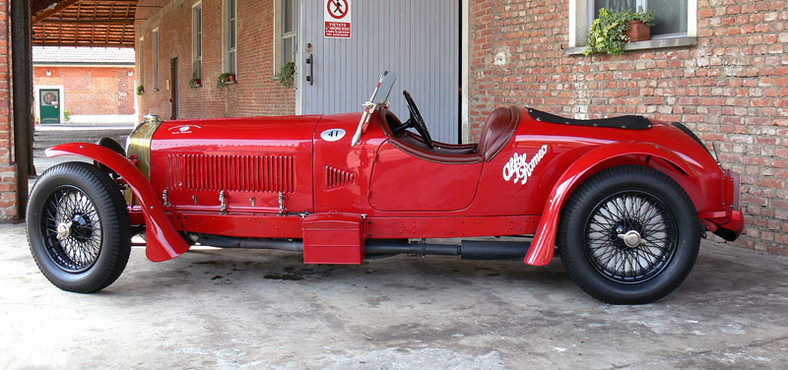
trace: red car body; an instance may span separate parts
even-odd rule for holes
[[[59,145],[47,150],[48,156],[77,155],[89,157],[126,191],[125,210],[120,210],[118,220],[129,218],[131,224],[118,226],[146,232],[147,258],[156,262],[178,257],[194,244],[302,250],[305,263],[360,264],[366,255],[425,254],[468,255],[475,259],[519,256],[528,265],[544,265],[552,261],[560,229],[567,248],[568,272],[590,294],[613,303],[644,303],[665,295],[680,283],[694,264],[700,235],[707,230],[733,241],[743,230],[739,175],[721,167],[701,141],[681,124],[652,121],[636,116],[587,121],[567,119],[523,107],[499,108],[487,120],[478,143],[459,145],[432,142],[416,106],[406,93],[412,117],[404,124],[385,106],[387,96],[377,103],[368,102],[366,112],[353,114],[162,121],[150,120],[138,126],[127,142],[127,155],[117,143]],[[119,225],[93,217],[95,210],[75,205],[101,202],[94,188],[107,179],[96,179],[93,184],[80,184],[79,166],[73,166],[42,175],[43,190],[33,190],[28,220],[31,243],[38,262],[54,263],[44,274],[66,290],[94,291],[111,284],[126,264],[101,262],[100,251],[68,258],[92,237]],[[533,235],[533,241],[516,247],[463,244],[456,248],[408,242],[414,239]],[[107,264],[104,280],[70,286],[74,274],[88,274],[97,263]],[[596,226],[618,203],[627,208],[604,227]],[[607,244],[588,247],[591,240],[602,236]],[[588,213],[587,219],[574,220],[580,211]],[[612,252],[625,257],[604,257]],[[406,130],[415,127],[419,135]]]
[[[350,134],[337,141],[322,140],[321,133],[332,130],[354,131],[361,114],[165,121],[152,137],[150,152],[150,182],[133,164],[115,152],[94,144],[74,143],[49,148],[48,155],[77,154],[87,156],[119,172],[133,191],[135,202],[130,207],[133,223],[147,225],[147,254],[152,261],[165,261],[186,252],[189,247],[179,232],[188,232],[258,238],[303,238],[306,263],[360,263],[364,256],[364,239],[445,238],[534,234],[534,240],[524,262],[542,266],[552,261],[558,220],[563,204],[576,186],[593,174],[610,167],[631,164],[651,167],[672,177],[691,198],[704,225],[713,232],[724,228],[738,236],[743,228],[738,174],[722,170],[705,148],[675,126],[652,120],[653,128],[643,130],[567,125],[537,121],[525,108],[509,108],[518,111],[519,118],[497,154],[487,156],[483,153],[453,154],[472,146],[438,144],[447,154],[428,156],[412,141],[396,141],[382,122],[387,110],[370,120],[359,146],[350,148]],[[357,242],[332,245],[335,237],[308,227],[333,220],[344,220],[353,225],[342,227],[359,236]],[[516,174],[507,179],[508,164],[516,156],[534,158],[544,146],[543,155],[525,177],[516,182]],[[223,212],[219,193],[225,189],[226,208]],[[279,193],[283,193],[285,211],[280,214]],[[161,195],[166,189],[168,205],[163,205]]]

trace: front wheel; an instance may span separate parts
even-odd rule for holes
[[[31,251],[40,271],[56,286],[64,290],[83,293],[96,292],[112,284],[124,270],[130,254],[130,221],[127,209],[118,187],[104,171],[86,163],[70,162],[55,166],[43,173],[34,186],[29,199],[27,217],[27,233]]]
[[[562,212],[558,243],[560,257],[571,279],[589,294],[607,303],[620,304],[640,304],[652,302],[663,297],[675,289],[689,273],[697,257],[700,242],[699,221],[693,203],[680,186],[667,176],[655,170],[640,166],[620,166],[603,171],[591,177],[576,190]]]

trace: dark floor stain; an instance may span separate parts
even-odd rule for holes
[[[192,264],[197,265],[213,265],[217,266],[226,264],[224,262],[216,261],[202,261],[200,262],[192,262]]]
[[[215,275],[215,276],[210,279],[212,280],[216,280],[224,278],[220,275]]]
[[[269,275],[271,274],[263,276],[265,279],[280,280],[285,280],[294,281],[303,280],[304,278],[300,276],[290,274],[276,275]]]

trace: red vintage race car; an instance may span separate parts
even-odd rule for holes
[[[125,149],[113,140],[60,145],[47,150],[48,156],[79,155],[94,159],[94,165],[72,162],[58,165],[43,173],[32,190],[28,207],[27,228],[31,249],[39,268],[53,284],[67,291],[95,292],[112,284],[126,267],[133,235],[144,232],[148,259],[157,262],[175,258],[197,245],[302,251],[305,264],[360,264],[366,257],[448,255],[471,259],[520,259],[530,265],[544,265],[552,261],[556,247],[569,276],[587,293],[605,302],[631,304],[651,302],[668,294],[688,275],[696,259],[701,238],[708,230],[732,241],[743,231],[739,174],[723,169],[700,140],[682,124],[659,122],[635,115],[593,120],[568,119],[527,108],[498,108],[487,119],[478,144],[453,145],[433,141],[414,101],[404,92],[411,115],[404,123],[388,109],[388,98],[396,76],[386,72],[362,113],[327,115],[167,121],[151,118],[139,125],[130,136]],[[520,242],[471,239],[484,236],[533,236]],[[447,244],[436,237],[463,241]]]

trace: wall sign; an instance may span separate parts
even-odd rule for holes
[[[325,29],[324,34],[326,38],[351,38],[351,17],[352,13],[351,6],[351,0],[324,0],[324,17]]]

